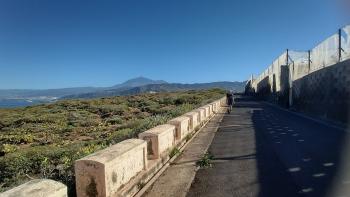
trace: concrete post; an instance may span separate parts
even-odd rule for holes
[[[183,140],[190,131],[190,118],[186,116],[181,116],[176,118],[175,118],[169,121],[168,124],[175,126],[176,138],[175,140],[176,142],[177,143]]]
[[[36,197],[40,196],[51,197],[67,197],[67,187],[63,184],[59,182],[47,179],[35,179],[5,192],[0,194],[1,197]]]
[[[146,141],[138,139],[129,139],[102,150],[75,161],[76,187],[78,197],[88,197],[92,196],[101,197],[108,197],[117,196],[119,193],[121,188],[140,172],[147,169],[147,145]]]

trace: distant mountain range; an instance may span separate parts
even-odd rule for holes
[[[213,82],[211,83],[203,83],[189,84],[171,83],[151,84],[140,86],[130,88],[120,87],[122,88],[110,89],[106,90],[87,93],[72,95],[62,97],[62,99],[95,98],[115,96],[133,95],[136,94],[145,93],[168,92],[178,91],[191,90],[207,89],[214,88],[219,88],[241,92],[244,90],[245,82]]]
[[[57,99],[65,96],[72,95],[88,93],[107,90],[111,89],[122,88],[131,88],[151,84],[155,84],[166,83],[165,81],[157,80],[152,80],[147,78],[141,77],[131,79],[121,84],[116,85],[111,87],[78,87],[72,88],[50,89],[37,90],[33,89],[6,89],[0,90],[0,99],[26,99],[43,97],[43,99]]]
[[[124,88],[138,87],[141,86],[152,84],[163,84],[167,83],[166,81],[162,80],[154,80],[143,77],[138,77],[136,78],[135,78],[128,80],[121,84],[116,85],[111,87],[111,89]]]
[[[150,92],[163,92],[187,90],[193,90],[215,88],[220,88],[229,90],[242,91],[244,90],[245,82],[223,82],[203,83],[189,84],[171,83],[161,80],[154,80],[143,77],[138,77],[110,87],[79,87],[73,88],[51,89],[42,90],[20,89],[16,89],[0,90],[0,108],[26,106],[43,103],[48,103],[63,99],[96,98],[113,96],[128,95]]]

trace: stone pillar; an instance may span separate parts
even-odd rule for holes
[[[214,102],[212,103],[213,107],[213,111],[215,114],[218,110],[216,103],[217,102]]]
[[[211,114],[210,110],[210,106],[208,105],[207,105],[202,108],[205,108],[206,112],[205,116],[206,114],[206,119],[210,119],[209,118]]]
[[[147,145],[146,141],[138,139],[128,139],[103,150],[97,152],[80,159],[75,162],[76,185],[77,195],[79,197],[89,197],[93,196],[100,197],[108,197],[117,196],[119,191],[122,189],[123,185],[127,184],[132,178],[142,171],[147,169]]]
[[[67,187],[63,184],[59,182],[47,179],[36,179],[28,182],[12,189],[0,194],[1,197],[67,197]]]
[[[199,124],[198,119],[199,113],[197,112],[191,112],[187,113],[184,115],[190,118],[190,132],[192,132],[198,125]]]
[[[209,118],[213,113],[213,108],[211,104],[209,104],[205,106],[209,108],[208,113],[209,111]]]
[[[220,105],[220,100],[214,102],[216,106],[216,112],[218,112],[219,111],[221,106]]]
[[[188,133],[189,133],[190,129],[190,118],[186,116],[182,116],[175,118],[169,121],[169,125],[170,124],[175,126],[176,134],[176,139],[174,139],[178,142],[185,138]]]
[[[144,140],[147,141],[148,153],[148,159],[157,159],[165,155],[168,156],[169,151],[175,144],[176,133],[175,130],[175,126],[168,124],[163,124],[165,125],[160,125],[144,132],[139,134],[139,138]]]
[[[197,112],[198,114],[198,122],[199,124],[205,121],[205,109],[204,108],[200,108],[198,109],[193,111],[193,112]]]

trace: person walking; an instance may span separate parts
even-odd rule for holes
[[[228,111],[226,111],[230,114],[232,110],[232,108],[234,101],[234,96],[233,91],[229,91],[228,93],[227,91],[226,98],[227,103],[228,107]]]

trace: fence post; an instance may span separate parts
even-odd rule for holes
[[[310,73],[311,65],[311,50],[308,50],[308,73]]]
[[[342,53],[341,55],[342,51],[341,40],[341,29],[339,29],[338,32],[338,52],[339,58],[338,62],[340,62],[342,57]]]

